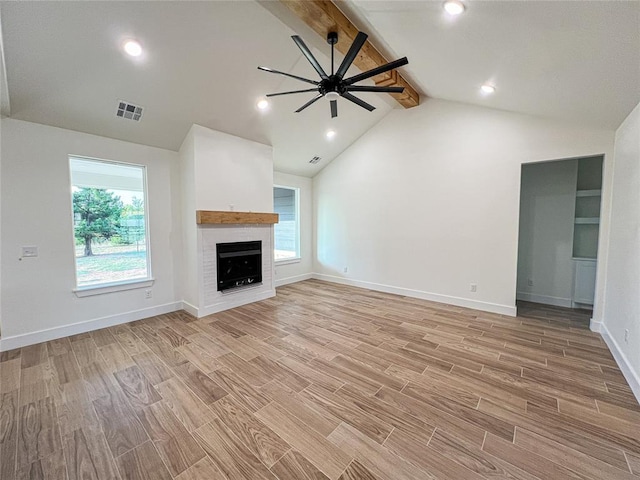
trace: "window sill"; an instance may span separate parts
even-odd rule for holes
[[[274,260],[275,265],[285,265],[298,263],[302,262],[300,257],[295,257],[297,258],[291,258],[279,260]]]
[[[152,278],[145,278],[147,279],[133,280],[135,281],[122,282],[92,286],[80,287],[73,290],[76,296],[81,298],[85,297],[105,294],[148,287],[152,286],[155,280]]]

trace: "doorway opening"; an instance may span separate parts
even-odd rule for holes
[[[521,177],[520,212],[516,300],[518,311],[558,311],[558,307],[578,311],[592,311],[595,298],[595,288],[601,206],[603,155],[561,160],[522,165]],[[542,306],[553,307],[545,310]]]

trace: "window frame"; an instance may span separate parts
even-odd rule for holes
[[[72,290],[77,297],[85,297],[148,287],[152,286],[155,280],[152,274],[151,247],[149,217],[150,208],[149,201],[147,175],[147,165],[92,157],[84,155],[68,154],[68,159],[70,194],[69,196],[71,211],[71,232],[75,286]],[[144,220],[145,232],[146,266],[147,273],[146,277],[94,284],[82,286],[78,285],[78,268],[76,255],[75,234],[75,214],[73,206],[73,179],[71,163],[72,159],[87,161],[106,164],[140,168],[142,173],[142,185],[144,197]]]
[[[301,223],[300,218],[300,188],[292,186],[278,184],[274,184],[272,189],[279,188],[295,191],[295,195],[294,202],[295,206],[296,228],[295,227],[296,236],[295,243],[296,253],[295,257],[277,260],[275,258],[275,251],[276,247],[275,236],[275,224],[274,227],[274,238],[273,245],[274,263],[278,265],[282,265],[298,263],[301,261],[300,240],[300,227]]]

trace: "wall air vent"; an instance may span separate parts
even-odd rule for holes
[[[317,164],[321,159],[322,158],[318,156],[314,156],[309,162],[311,164]]]
[[[134,105],[130,103],[120,100],[118,102],[118,106],[116,115],[119,117],[136,121],[140,121],[143,113],[143,107]]]

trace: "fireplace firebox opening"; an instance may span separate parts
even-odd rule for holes
[[[257,284],[262,282],[262,241],[250,241],[248,242],[220,243],[216,244],[217,262],[217,290],[222,291],[249,285]]]

